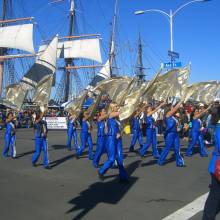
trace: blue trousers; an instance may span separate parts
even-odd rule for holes
[[[196,144],[198,141],[200,148],[200,155],[203,156],[207,156],[207,152],[205,148],[203,138],[200,132],[196,131],[192,131],[191,134],[191,139],[192,137],[190,145],[187,150],[186,154],[187,156],[191,156],[192,154],[192,150],[193,148]]]
[[[158,162],[159,165],[163,165],[167,156],[170,151],[172,147],[173,145],[174,147],[174,148],[176,159],[176,164],[179,168],[180,167],[184,166],[184,161],[180,154],[180,142],[178,134],[175,132],[169,132],[165,137],[165,145],[164,149],[163,149],[159,159]]]
[[[100,159],[102,155],[102,154],[106,152],[106,144],[107,146],[106,142],[107,140],[106,136],[98,136],[97,139],[97,143],[96,150],[93,161],[93,165],[96,169],[98,167]]]
[[[158,150],[157,147],[157,143],[156,130],[154,129],[148,129],[150,128],[146,129],[146,144],[141,148],[139,152],[141,156],[145,156],[144,155],[150,146],[151,144],[152,146],[153,154],[154,158],[158,158],[159,156]]]
[[[138,139],[140,145],[140,149],[143,145],[143,139],[141,130],[134,130],[136,129],[132,130],[133,135],[132,138],[131,145],[130,146],[130,150],[134,150],[134,147]]]
[[[67,133],[67,147],[70,151],[71,149],[71,142],[73,137],[74,142],[74,146],[76,151],[78,150],[78,146],[77,135],[76,129],[71,130],[69,129]]]
[[[81,132],[81,146],[78,148],[78,152],[77,153],[79,157],[86,148],[86,144],[88,143],[89,149],[89,156],[88,156],[90,160],[93,160],[93,147],[92,138],[90,133]]]
[[[43,163],[44,167],[48,167],[49,166],[48,151],[47,139],[45,138],[35,138],[35,152],[32,157],[32,164],[36,164],[36,163],[38,160],[40,156],[42,149],[43,151]]]
[[[123,149],[122,142],[122,138],[116,139],[116,137],[114,136],[108,136],[108,149],[107,147],[108,155],[108,159],[104,164],[99,170],[99,174],[102,175],[104,175],[107,171],[108,169],[112,167],[116,159],[119,170],[119,176],[121,180],[126,180],[128,179],[127,174],[124,168],[123,163],[123,152],[122,147]]]
[[[6,159],[8,156],[9,148],[11,148],[11,157],[14,158],[16,157],[16,148],[15,144],[16,140],[16,136],[14,135],[9,134],[5,134],[4,139],[5,139],[5,143],[3,153],[3,155]]]

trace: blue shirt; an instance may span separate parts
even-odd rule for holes
[[[72,119],[68,119],[68,124],[67,122],[68,128],[68,130],[76,130],[76,121]]]
[[[176,120],[173,116],[169,117],[166,117],[165,119],[166,129],[166,133],[173,132],[173,133],[177,133]]]
[[[8,135],[14,135],[15,133],[15,126],[13,122],[11,121],[12,122],[8,122],[6,123],[6,127],[5,134]]]
[[[201,126],[201,120],[199,119],[193,119],[192,122],[192,129],[191,127],[192,131],[196,132],[200,132]]]
[[[107,122],[108,130],[108,135],[111,136],[116,136],[120,131],[119,125],[118,121],[114,118],[109,118]]]
[[[147,116],[145,117],[146,127],[147,129],[151,129],[155,128],[154,124],[155,122],[154,118],[151,116]]]
[[[97,134],[98,136],[102,137],[106,135],[105,132],[105,121],[104,120],[102,121],[98,121],[97,124],[98,131]]]
[[[35,138],[42,138],[47,136],[48,129],[47,128],[47,122],[43,120],[39,121],[39,122],[34,124],[34,128]]]
[[[133,117],[131,122],[131,126],[132,130],[135,130],[140,131],[141,130],[140,125],[139,118],[137,117]]]
[[[89,131],[89,129],[90,125],[88,121],[84,120],[82,120],[82,124],[81,128],[82,128],[81,132],[88,133]]]

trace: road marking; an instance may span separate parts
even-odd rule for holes
[[[168,216],[162,219],[163,220],[186,220],[192,217],[204,209],[204,205],[207,198],[209,192],[199,197],[192,202]]]

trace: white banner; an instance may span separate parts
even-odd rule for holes
[[[48,129],[67,129],[67,121],[66,117],[46,117],[45,120],[46,120]]]

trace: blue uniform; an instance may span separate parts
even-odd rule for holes
[[[187,150],[186,155],[187,156],[191,156],[192,154],[192,150],[196,143],[198,142],[200,147],[200,154],[202,157],[206,157],[207,156],[207,152],[204,145],[203,137],[200,130],[201,128],[201,124],[202,124],[200,119],[193,119],[192,121],[191,138],[192,138],[191,141],[190,145]]]
[[[133,134],[131,143],[130,147],[130,151],[134,151],[134,147],[136,143],[137,139],[139,141],[140,147],[140,149],[143,145],[143,142],[142,133],[139,120],[139,117],[133,117],[131,123],[132,134]]]
[[[97,134],[97,145],[96,150],[93,161],[93,165],[96,169],[98,167],[101,156],[106,150],[106,142],[107,140],[105,132],[105,122],[104,120],[102,121],[98,121],[97,126],[98,129]]]
[[[176,119],[172,116],[170,117],[166,117],[165,122],[166,126],[165,135],[165,145],[164,149],[163,149],[159,159],[158,162],[159,165],[163,165],[168,154],[172,146],[174,145],[175,154],[176,158],[176,164],[179,168],[180,167],[184,166],[184,161],[180,154],[180,142],[176,126]]]
[[[215,141],[215,148],[212,154],[212,158],[210,162],[209,167],[208,169],[210,174],[214,174],[215,170],[215,166],[217,158],[217,156],[220,160],[220,123],[218,123],[215,128],[215,137],[214,135]]]
[[[32,157],[32,164],[35,165],[39,158],[41,153],[41,151],[42,149],[44,154],[43,157],[43,164],[46,169],[49,165],[48,153],[47,136],[47,122],[43,120],[42,120],[39,122],[34,124],[35,136],[35,152]]]
[[[16,148],[15,143],[16,139],[15,130],[15,126],[13,122],[11,121],[12,122],[7,122],[6,125],[6,129],[4,137],[5,141],[4,149],[3,151],[3,155],[6,159],[8,157],[8,153],[10,147],[11,149],[11,157],[14,158],[16,157]]]
[[[120,133],[119,124],[115,118],[109,118],[107,122],[108,130],[107,139],[108,145],[107,149],[108,155],[108,159],[104,164],[99,170],[99,174],[102,176],[106,173],[108,169],[112,167],[116,159],[118,165],[119,171],[119,175],[121,180],[126,180],[128,179],[127,174],[125,170],[123,165],[123,161],[122,138],[117,138],[117,134]]]
[[[86,147],[87,142],[89,146],[89,156],[88,156],[90,160],[93,160],[93,146],[91,132],[90,134],[89,129],[90,125],[88,121],[84,120],[82,122],[81,137],[80,135],[81,139],[81,148],[80,146],[77,153],[79,157],[85,149]]]
[[[68,150],[71,150],[71,143],[73,137],[74,142],[74,146],[77,153],[78,147],[77,136],[76,125],[76,121],[72,119],[68,119],[68,121],[67,128],[68,126],[67,135],[67,146]]]
[[[141,157],[142,155],[143,157],[149,147],[150,147],[151,144],[152,146],[154,159],[155,157],[156,159],[160,156],[159,155],[157,147],[157,140],[156,135],[155,122],[153,117],[151,116],[146,116],[145,120],[146,124],[146,144],[141,148],[139,153],[140,153]]]

